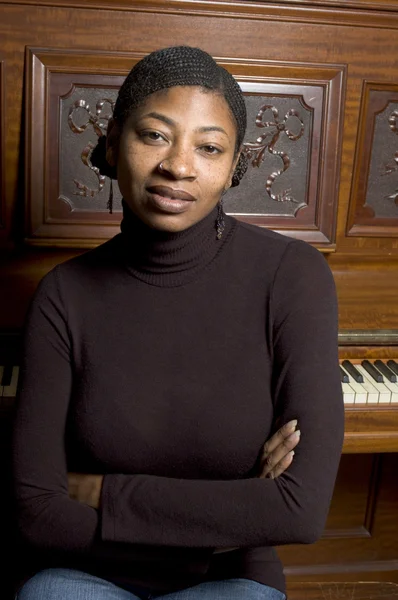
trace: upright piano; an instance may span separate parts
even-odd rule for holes
[[[106,128],[119,87],[134,63],[149,51],[179,43],[203,47],[235,76],[247,97],[248,131],[244,147],[250,162],[247,176],[225,196],[226,211],[247,222],[305,240],[324,253],[336,281],[339,304],[339,348],[346,420],[344,449],[324,537],[313,546],[279,548],[289,581],[398,581],[398,420],[397,383],[394,378],[398,355],[398,0],[285,0],[238,2],[227,0],[94,0],[84,3],[73,0],[0,0],[0,481],[9,490],[9,440],[18,379],[20,334],[27,307],[40,279],[57,264],[103,242],[120,230],[120,192],[114,185],[114,212],[108,215],[106,207],[110,184],[90,166],[90,149]],[[8,495],[0,495],[0,533],[11,528],[12,503]],[[10,548],[11,533],[0,541]]]

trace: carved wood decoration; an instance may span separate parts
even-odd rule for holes
[[[348,230],[348,236],[398,236],[398,84],[390,85],[366,82],[364,86],[357,146],[357,152],[351,197]]]
[[[5,160],[5,106],[4,79],[4,69],[5,61],[0,59],[0,229],[5,226]]]
[[[261,61],[234,61],[218,59],[238,79],[246,97],[249,124],[244,149],[249,159],[248,173],[238,188],[230,190],[226,198],[226,211],[244,221],[272,228],[326,248],[333,248],[337,202],[341,112],[344,71],[343,67],[283,65]],[[27,186],[27,204],[30,216],[27,241],[36,245],[92,246],[116,233],[120,219],[120,192],[115,184],[115,215],[109,216],[106,209],[109,183],[90,163],[90,154],[100,135],[104,133],[121,83],[133,64],[142,57],[143,53],[119,54],[86,53],[71,51],[27,49],[29,96],[27,112],[27,153],[31,176]]]
[[[343,94],[345,81],[345,68],[341,66],[280,64],[264,61],[230,62],[219,60],[238,80],[245,94],[248,113],[248,126],[244,149],[249,160],[248,172],[238,187],[229,191],[225,201],[226,210],[238,218],[257,225],[269,227],[282,233],[303,239],[320,247],[333,249],[338,196]]]
[[[34,50],[28,48],[26,52],[26,62],[28,89],[26,115],[27,140],[26,157],[28,166],[27,195],[26,199],[27,215],[28,242],[35,245],[84,247],[95,245],[117,233],[120,214],[108,215],[106,207],[106,195],[109,184],[93,170],[89,157],[91,148],[96,142],[100,133],[105,131],[110,108],[125,77],[138,56],[118,55],[106,56],[100,52],[85,52]],[[107,67],[103,67],[105,59]]]

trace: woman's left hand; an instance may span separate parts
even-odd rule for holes
[[[73,499],[93,507],[94,508],[99,508],[100,497],[103,479],[102,475],[85,474],[77,473],[68,473],[68,478],[69,496]]]
[[[259,478],[270,478],[274,479],[278,477],[291,465],[294,454],[294,449],[300,441],[300,431],[296,430],[297,424],[297,420],[287,422],[263,445],[263,452],[260,458],[260,471]]]

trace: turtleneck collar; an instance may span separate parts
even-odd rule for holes
[[[183,285],[195,279],[198,273],[214,260],[231,237],[236,225],[236,220],[224,214],[225,227],[221,240],[216,239],[216,231],[217,207],[200,221],[184,231],[173,233],[158,230],[151,228],[142,222],[129,208],[123,200],[123,219],[121,223],[121,236],[124,259],[128,269],[133,275],[149,284],[164,287],[174,287]]]

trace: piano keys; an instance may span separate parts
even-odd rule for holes
[[[377,382],[372,376],[362,365],[361,359],[350,359],[351,369],[346,360],[342,360],[340,367],[347,377],[342,384],[345,409],[345,436],[343,453],[352,453],[398,452],[398,382],[390,381],[383,371],[383,382]],[[4,365],[0,366],[0,415],[6,418],[11,415],[17,388],[19,369],[18,365]],[[396,365],[398,370],[398,360],[383,359],[382,363],[390,368]],[[376,361],[372,360],[372,364],[377,368]]]
[[[339,368],[346,374],[345,381],[342,385],[343,391],[344,403],[352,405],[361,404],[369,405],[380,404],[398,404],[398,384],[394,379],[394,373],[388,366],[386,361],[376,360],[374,363],[368,360],[358,361],[352,361],[344,360]],[[361,375],[361,381],[355,374]],[[387,361],[391,363],[396,361]]]

